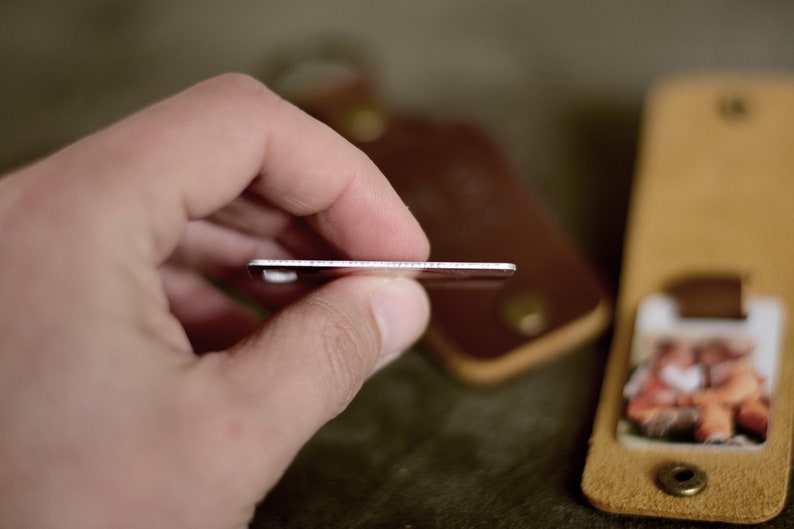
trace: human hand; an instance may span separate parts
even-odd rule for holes
[[[413,280],[360,277],[342,278],[294,300],[261,326],[251,312],[214,290],[202,277],[230,283],[263,300],[273,292],[241,282],[236,274],[249,258],[303,256],[320,247],[354,259],[426,260],[429,247],[422,231],[381,174],[365,156],[332,132],[247,77],[233,75],[210,80],[0,180],[0,296],[3,312],[0,325],[0,528],[159,528],[222,529],[246,527],[256,503],[274,485],[300,447],[320,426],[345,407],[367,376],[413,342],[427,324],[428,306],[424,292]],[[196,355],[194,350],[217,338],[230,348]]]

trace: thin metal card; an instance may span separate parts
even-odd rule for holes
[[[247,267],[251,277],[273,284],[286,284],[301,281],[322,282],[349,275],[370,275],[407,276],[431,285],[458,284],[488,284],[501,281],[510,277],[516,270],[515,264],[509,263],[479,262],[431,262],[328,260],[275,260],[260,259],[247,262]]]

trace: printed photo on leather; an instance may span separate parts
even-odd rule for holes
[[[681,318],[678,313],[676,300],[668,295],[656,294],[645,298],[639,306],[631,349],[631,372],[623,388],[623,415],[617,426],[617,435],[621,442],[631,445],[670,443],[694,443],[714,448],[751,449],[761,446],[766,442],[770,410],[779,356],[784,311],[780,302],[771,298],[754,299],[747,303],[747,317],[742,319],[727,319]]]

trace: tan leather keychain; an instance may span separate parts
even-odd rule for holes
[[[596,507],[615,513],[753,524],[774,517],[784,506],[789,479],[794,403],[793,327],[788,318],[794,302],[794,79],[785,77],[751,78],[725,76],[674,80],[660,85],[649,98],[639,167],[632,201],[614,338],[582,482],[585,497]]]

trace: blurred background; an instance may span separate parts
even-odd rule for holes
[[[694,72],[732,70],[788,70],[794,66],[794,5],[783,1],[676,0],[660,2],[501,0],[495,2],[448,0],[394,2],[295,0],[186,1],[4,0],[0,4],[0,165],[2,171],[57,147],[190,84],[221,72],[241,71],[259,75],[283,55],[330,40],[342,40],[370,63],[383,93],[396,107],[442,119],[448,117],[470,119],[494,136],[516,168],[590,254],[614,277],[620,237],[643,98],[648,88],[660,77]]]
[[[770,0],[639,1],[445,0],[378,2],[363,0],[246,0],[222,2],[207,0],[1,0],[0,5],[0,173],[23,164],[195,82],[223,72],[240,71],[262,77],[282,57],[332,41],[343,43],[367,61],[386,99],[398,108],[439,120],[462,119],[478,125],[494,138],[517,171],[607,281],[613,294],[618,285],[623,234],[645,96],[652,84],[663,77],[706,72],[791,72],[794,68],[794,3]],[[436,370],[421,353],[409,355],[370,382],[351,408],[312,441],[259,512],[256,527],[522,527],[520,521],[542,518],[546,527],[570,526],[675,527],[677,523],[614,517],[593,510],[579,497],[578,484],[608,343],[606,339],[488,392],[463,387]],[[788,510],[770,528],[794,522]]]

